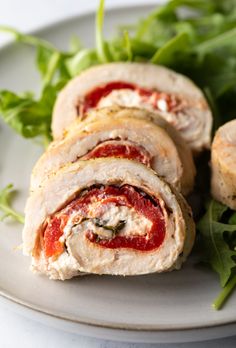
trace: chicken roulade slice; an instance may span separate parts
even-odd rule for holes
[[[117,157],[126,158],[138,161],[150,167],[154,170],[165,180],[186,195],[192,190],[194,183],[194,170],[190,171],[191,165],[191,160],[186,163],[181,161],[181,157],[191,158],[191,154],[186,146],[185,151],[181,151],[165,130],[160,126],[146,119],[144,111],[128,109],[123,114],[119,108],[113,112],[122,114],[115,117],[110,116],[111,112],[109,108],[92,112],[95,114],[95,120],[85,124],[77,121],[73,123],[67,135],[62,140],[53,142],[45,153],[40,158],[34,168],[31,179],[31,190],[34,191],[49,176],[51,172],[55,172],[67,163],[77,161],[78,159],[85,160],[93,158],[106,157]],[[144,113],[143,118],[134,117],[137,112]]]
[[[191,150],[177,130],[166,121],[159,115],[157,113],[148,111],[143,109],[114,106],[98,109],[92,110],[85,115],[86,118],[84,119],[83,124],[98,121],[101,119],[108,118],[111,122],[111,120],[120,118],[125,117],[134,117],[138,119],[142,119],[147,120],[155,124],[160,127],[167,132],[170,137],[174,143],[178,152],[179,157],[181,161],[183,168],[183,174],[181,180],[181,188],[182,194],[186,195],[191,192],[193,188],[196,171]],[[68,136],[73,129],[73,124],[65,134]]]
[[[116,105],[142,108],[157,112],[178,130],[194,152],[198,152],[210,146],[212,123],[212,115],[204,95],[196,85],[186,77],[164,67],[145,63],[110,63],[90,68],[77,77],[71,80],[67,85],[60,93],[55,104],[53,115],[52,128],[54,138],[60,138],[65,130],[73,120],[74,121],[79,115],[82,119],[86,111],[95,108]]]
[[[23,232],[23,250],[25,254],[32,255],[32,267],[33,271],[46,274],[53,279],[67,279],[83,273],[122,275],[138,275],[157,272],[163,272],[175,268],[179,268],[191,250],[194,241],[195,229],[190,209],[182,196],[161,179],[148,167],[140,163],[126,159],[114,158],[103,158],[71,163],[61,169],[45,181],[43,186],[32,193],[28,199],[25,211],[25,224]]]
[[[228,122],[218,129],[214,138],[212,146],[211,163],[212,174],[211,187],[212,194],[215,199],[227,205],[232,209],[236,210],[236,118],[235,120]]]

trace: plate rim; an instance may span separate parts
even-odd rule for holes
[[[142,325],[137,325],[133,326],[132,324],[125,324],[105,323],[107,322],[102,323],[95,320],[94,322],[83,320],[70,318],[62,314],[56,314],[51,311],[39,306],[30,304],[23,300],[11,295],[0,288],[0,295],[9,301],[28,309],[33,310],[40,314],[44,314],[60,320],[64,320],[75,324],[86,325],[95,327],[103,329],[113,329],[129,331],[134,331],[141,332],[139,331],[150,332],[176,332],[176,331],[180,332],[196,330],[207,329],[213,329],[222,328],[229,325],[236,325],[236,320],[232,320],[225,322],[215,324],[213,323],[208,325],[200,326],[202,325],[188,326],[180,326],[160,325],[158,327],[154,325],[149,325],[146,327]]]
[[[0,296],[6,300],[22,308],[36,312],[37,314],[46,316],[55,319],[75,324],[83,325],[100,329],[123,331],[128,332],[163,333],[187,332],[205,330],[213,330],[222,329],[228,326],[236,326],[236,316],[234,320],[223,321],[216,324],[213,322],[208,325],[199,325],[179,326],[159,325],[153,325],[146,327],[142,325],[138,325],[126,324],[121,325],[118,323],[101,323],[94,321],[94,322],[78,319],[71,318],[48,311],[44,308],[36,305],[33,305],[10,294],[0,287]],[[38,26],[32,30],[26,31],[25,34],[36,35],[36,36],[41,34],[45,31],[49,31],[55,27],[64,25],[82,17],[89,17],[96,14],[95,10],[87,9],[78,14],[59,19],[43,25]],[[128,3],[120,5],[117,4],[113,5],[110,4],[106,9],[106,13],[117,11],[124,9],[126,10],[136,8],[143,9],[141,8],[154,8],[159,5],[149,1],[147,3],[143,4],[132,5]],[[12,39],[0,45],[0,54],[6,50],[18,44]],[[158,3],[164,2],[162,0]]]
[[[5,297],[1,297],[1,301],[4,301],[3,305],[11,304],[11,310],[23,316],[54,328],[80,335],[102,339],[109,339],[115,341],[145,343],[171,343],[198,342],[235,336],[236,324],[229,324],[212,327],[205,327],[197,329],[181,330],[175,330],[171,331],[167,330],[145,330],[139,329],[139,330],[123,328],[102,326],[91,324],[76,322],[55,316],[17,302],[4,296]]]

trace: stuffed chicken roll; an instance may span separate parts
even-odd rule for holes
[[[232,209],[236,210],[236,119],[225,124],[217,130],[216,134],[213,141],[212,148],[211,164],[212,174],[211,188],[213,197],[228,206]]]
[[[150,121],[146,119],[145,115],[141,118],[135,117],[137,110],[128,109],[118,117],[118,114],[123,110],[117,109],[113,112],[117,115],[112,118],[110,108],[106,109],[94,111],[95,115],[94,121],[83,123],[76,121],[73,123],[66,136],[62,140],[53,142],[49,148],[38,161],[33,170],[31,181],[31,190],[34,190],[41,185],[44,179],[67,163],[94,158],[109,157],[118,157],[132,159],[140,162],[155,170],[161,177],[174,186],[184,194],[188,194],[192,190],[194,182],[194,171],[191,173],[191,160],[185,166],[185,161],[182,162],[178,147],[169,135],[166,130]],[[187,158],[192,156],[187,149],[181,154]],[[138,113],[143,112],[138,109]],[[108,117],[102,117],[104,115]]]
[[[26,215],[23,233],[23,245],[24,253],[32,256],[32,267],[33,271],[45,274],[54,279],[67,279],[82,273],[121,275],[138,275],[156,272],[162,272],[180,267],[181,263],[185,260],[193,245],[195,229],[190,210],[182,196],[156,175],[153,171],[143,164],[126,159],[110,158],[103,158],[71,163],[61,169],[46,180],[43,186],[32,193],[28,199],[25,211]]]
[[[54,138],[60,138],[65,130],[70,124],[74,120],[79,116],[82,118],[86,112],[94,108],[116,105],[131,107],[137,107],[157,112],[178,130],[194,152],[199,152],[205,148],[209,148],[210,144],[212,123],[212,115],[204,95],[194,83],[186,77],[164,67],[145,63],[111,63],[90,68],[77,77],[71,80],[58,96],[54,109],[52,127]]]
[[[187,144],[177,130],[163,118],[159,114],[142,109],[131,107],[133,108],[115,106],[92,110],[85,114],[85,118],[82,124],[96,122],[105,118],[111,121],[115,119],[126,117],[133,117],[137,119],[147,120],[162,128],[169,136],[174,143],[176,147],[177,151],[183,167],[183,174],[181,180],[181,191],[185,196],[192,191],[194,185],[194,181],[196,173],[195,165],[193,159],[192,153]],[[65,135],[69,135],[73,128],[73,124],[66,133],[65,131]]]

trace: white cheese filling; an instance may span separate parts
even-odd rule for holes
[[[152,226],[152,222],[137,212],[134,208],[130,208],[126,206],[118,206],[112,203],[102,205],[98,202],[93,204],[89,207],[89,211],[86,219],[78,223],[78,213],[74,212],[70,217],[64,229],[64,233],[60,240],[62,243],[72,234],[84,233],[88,231],[92,232],[97,235],[101,238],[110,239],[114,237],[117,233],[121,236],[143,235],[147,235]],[[116,226],[120,226],[120,228],[116,230]]]
[[[143,96],[138,93],[138,92],[134,90],[125,89],[121,89],[119,90],[113,90],[111,93],[104,97],[100,99],[99,104],[98,102],[98,107],[107,107],[115,104],[116,105],[124,106],[129,107],[142,107],[151,111],[155,111],[154,105],[156,102],[156,106],[160,111],[167,112],[169,111],[169,107],[167,102],[164,98],[160,98],[156,99],[156,94],[154,93],[151,95],[145,100],[144,100]]]
[[[147,102],[146,103],[137,91],[130,90],[128,89],[122,89],[118,90],[113,90],[111,93],[104,97],[99,100],[98,106],[99,108],[104,107],[108,107],[113,105],[117,105],[129,107],[142,107],[151,111],[153,110],[153,108],[151,104]]]
[[[178,130],[179,130],[186,141],[191,143],[194,139],[195,140],[200,138],[204,130],[204,126],[205,122],[199,115],[199,110],[192,108],[190,113],[186,114],[185,111],[186,104],[183,100],[180,106],[176,108],[174,112],[168,111],[168,105],[165,99],[158,98],[156,102],[157,110],[153,104],[154,100],[152,95],[146,102],[143,98],[137,91],[126,89],[121,89],[119,90],[114,90],[109,94],[101,99],[98,104],[98,107],[109,107],[113,105],[128,107],[134,107],[143,108],[149,111],[154,112],[158,110],[160,114],[166,121],[174,126]]]

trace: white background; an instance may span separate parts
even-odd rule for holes
[[[2,303],[0,298],[0,348],[37,348],[41,347],[50,348],[60,348],[65,347],[72,348],[76,347],[83,348],[147,348],[155,347],[162,348],[214,348],[222,347],[229,348],[236,348],[236,337],[214,341],[188,344],[157,345],[132,344],[111,342],[88,338],[78,335],[66,333],[40,324],[8,310]],[[22,31],[28,31],[63,18],[83,13],[96,8],[98,1],[94,0],[0,0],[0,24],[12,26]],[[143,0],[106,0],[106,7],[112,7],[128,3],[133,4],[148,2]],[[8,39],[4,35],[0,33],[0,45],[4,43]],[[158,1],[154,1],[148,0],[149,3],[157,3]]]

